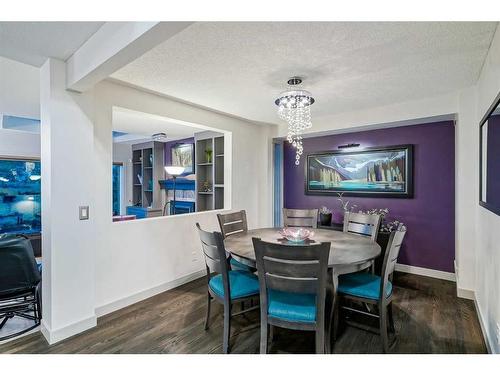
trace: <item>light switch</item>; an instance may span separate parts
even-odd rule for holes
[[[88,220],[89,218],[89,206],[79,206],[79,219],[82,220]]]

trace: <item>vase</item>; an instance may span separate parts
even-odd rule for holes
[[[332,218],[332,213],[324,214],[325,213],[320,213],[320,225],[323,226],[331,226]]]

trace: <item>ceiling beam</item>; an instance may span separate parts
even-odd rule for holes
[[[78,49],[67,61],[66,67],[67,73],[67,89],[74,91],[83,92],[89,89],[99,82],[162,42],[170,38],[190,26],[193,22],[107,22]]]

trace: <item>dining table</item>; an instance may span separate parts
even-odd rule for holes
[[[331,317],[328,322],[327,335],[327,345],[330,346],[331,326],[333,316],[334,304],[337,299],[338,276],[359,271],[372,267],[373,262],[381,253],[381,247],[369,237],[361,235],[326,229],[313,229],[313,234],[306,242],[296,243],[284,240],[283,236],[280,232],[280,228],[258,228],[234,234],[225,238],[224,242],[226,250],[236,260],[248,266],[256,268],[255,252],[253,246],[252,238],[257,238],[267,242],[291,245],[295,244],[300,245],[327,242],[331,242],[328,264],[331,281],[330,287],[332,298],[330,305],[330,314],[324,314]]]

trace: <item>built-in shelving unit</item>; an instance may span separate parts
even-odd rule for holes
[[[152,142],[154,141],[132,145],[132,162],[133,168],[132,172],[133,206],[146,208],[159,209],[162,205],[160,192],[160,188],[158,181],[164,179],[164,144],[160,142]]]
[[[197,211],[204,211],[224,208],[224,135],[219,133],[211,132],[203,132],[195,134],[196,146],[196,162],[197,168],[196,173]]]

